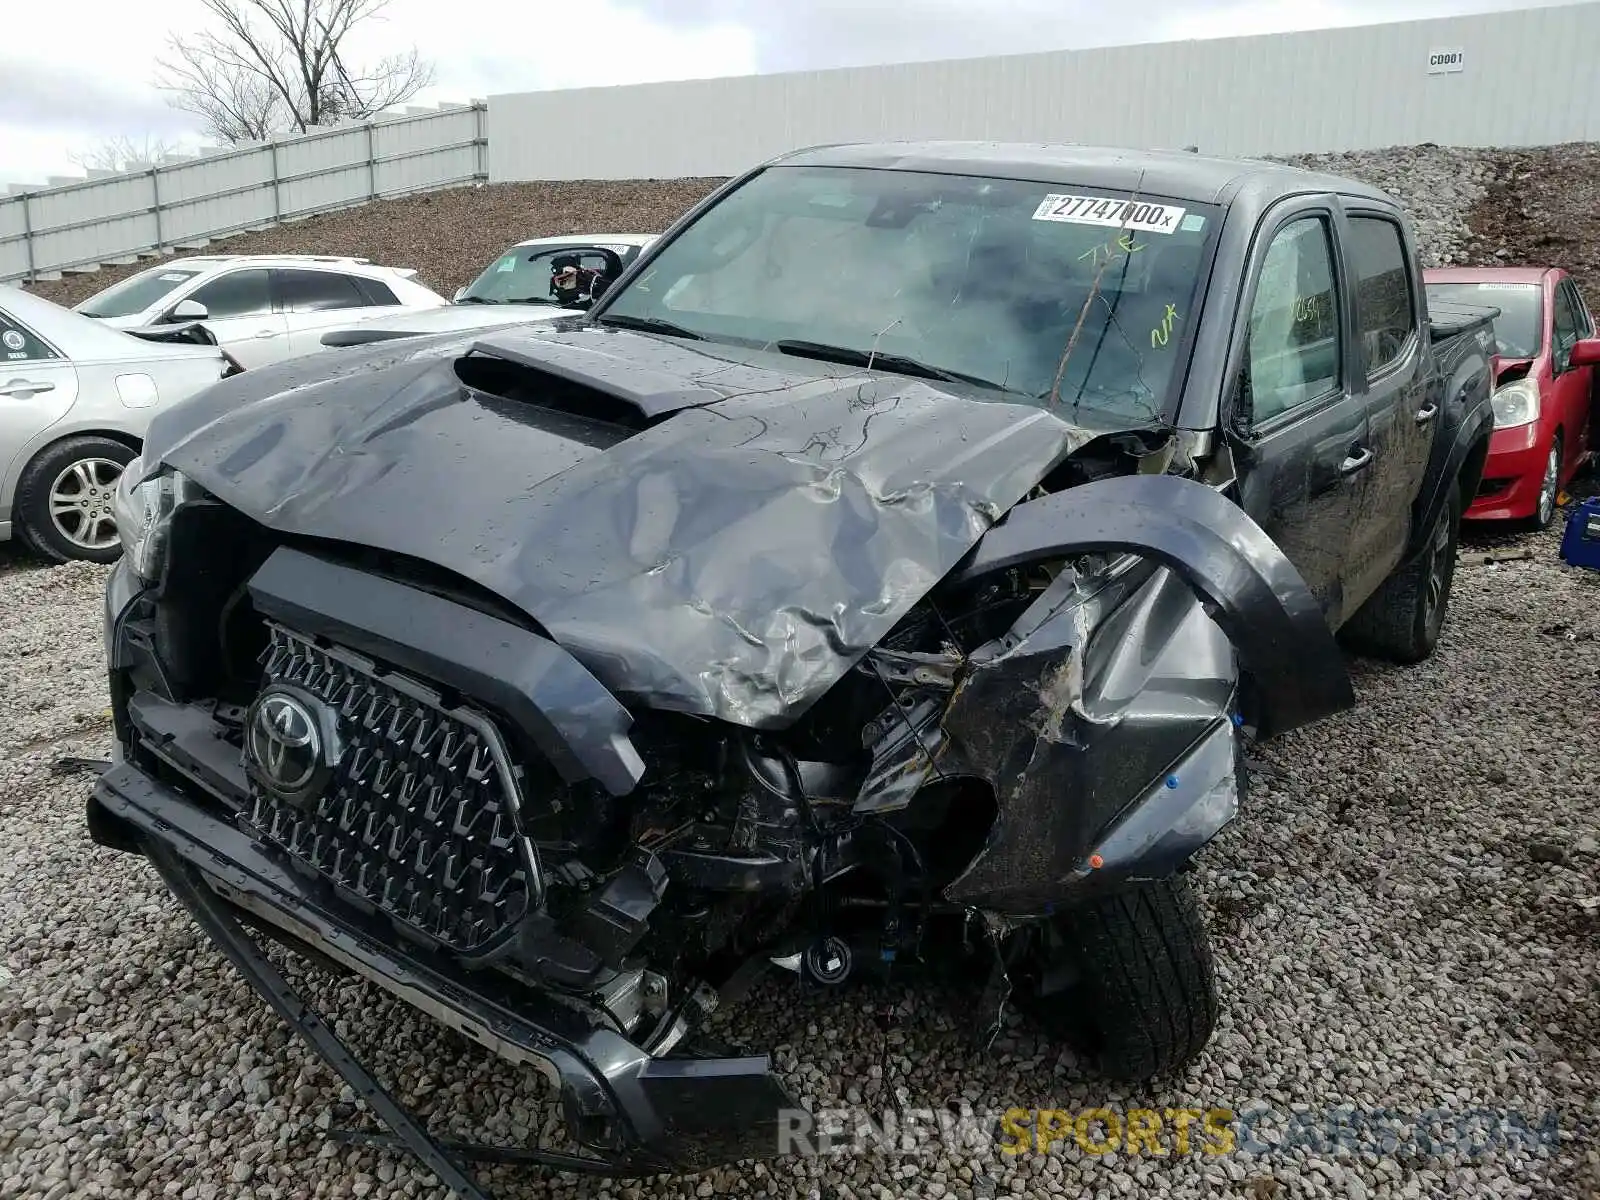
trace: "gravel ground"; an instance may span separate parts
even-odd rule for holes
[[[1595,926],[1579,901],[1600,892],[1593,756],[1573,747],[1594,741],[1593,701],[1600,668],[1600,579],[1563,568],[1549,535],[1522,539],[1534,559],[1486,566],[1481,543],[1464,551],[1451,618],[1435,659],[1410,670],[1353,662],[1360,703],[1352,712],[1266,748],[1270,767],[1238,822],[1203,855],[1200,882],[1218,947],[1225,1015],[1214,1042],[1181,1083],[1153,1096],[1109,1092],[1019,1018],[989,1056],[971,1049],[957,1023],[969,994],[884,988],[824,1000],[773,982],[733,1014],[729,1035],[774,1049],[784,1077],[819,1109],[856,1101],[881,1114],[892,1092],[906,1107],[1211,1108],[1280,1114],[1249,1126],[1268,1145],[1292,1107],[1519,1113],[1532,1128],[1554,1112],[1561,1140],[1469,1152],[1350,1153],[1328,1143],[1233,1155],[1008,1156],[980,1146],[898,1158],[868,1151],[654,1184],[649,1194],[862,1195],[986,1196],[1015,1191],[1102,1196],[1158,1187],[1174,1196],[1575,1196],[1596,1194],[1600,1173],[1584,1139],[1596,1128]],[[321,1136],[331,1105],[349,1122],[351,1096],[250,992],[140,861],[90,846],[82,826],[87,777],[51,773],[58,756],[108,752],[97,612],[103,569],[79,565],[48,570],[0,559],[0,944],[8,977],[0,997],[0,1196],[407,1197],[443,1194],[405,1158],[339,1148]],[[405,1098],[455,1133],[507,1140],[553,1125],[555,1109],[539,1086],[368,987],[305,969],[301,979],[351,1042]],[[624,1185],[487,1172],[504,1195],[645,1195]]]
[[[1225,1013],[1214,1041],[1185,1078],[1154,1095],[1109,1092],[1024,1020],[1014,1019],[991,1054],[975,1052],[959,1029],[970,994],[885,988],[820,998],[773,981],[727,1020],[727,1035],[772,1050],[788,1084],[812,1106],[1027,1108],[1223,1108],[1253,1134],[1230,1154],[1176,1153],[1168,1128],[1162,1154],[1087,1155],[1070,1141],[1051,1155],[1004,1156],[991,1146],[932,1146],[910,1157],[854,1152],[640,1185],[485,1171],[500,1196],[987,1196],[1014,1193],[1107,1197],[1159,1190],[1178,1197],[1600,1196],[1596,965],[1596,925],[1582,902],[1600,894],[1593,707],[1600,678],[1600,578],[1563,568],[1554,534],[1473,542],[1463,553],[1450,620],[1436,657],[1415,669],[1352,663],[1360,703],[1350,713],[1272,744],[1243,815],[1201,858],[1200,887],[1216,939]],[[407,1157],[340,1148],[323,1136],[328,1123],[355,1122],[353,1098],[252,994],[140,861],[90,846],[82,825],[88,778],[51,771],[59,756],[109,751],[98,612],[104,569],[80,565],[41,570],[0,546],[0,1197],[160,1197],[442,1196]],[[445,1131],[504,1141],[553,1128],[555,1108],[539,1086],[370,988],[288,962],[300,983],[380,1076]],[[609,224],[628,229],[689,202],[712,182],[618,186],[634,208],[584,209],[593,191],[573,184],[528,224],[543,192],[490,189],[434,197],[427,236],[360,232],[366,217],[325,218],[302,229],[348,220],[340,248],[438,262],[429,281],[453,287],[451,256],[480,261],[513,237]],[[1531,236],[1506,215],[1504,163],[1425,149],[1341,160],[1343,171],[1391,180],[1430,235],[1430,262]],[[1365,1137],[1341,1148],[1325,1119],[1352,1107],[1406,1118],[1443,1110],[1449,1145],[1420,1145],[1404,1125],[1392,1153]],[[1453,1117],[1512,1112],[1533,1127],[1553,1113],[1559,1138],[1458,1147]],[[505,226],[457,236],[487,194]],[[1506,543],[1531,549],[1532,559],[1484,564],[1484,551]],[[1293,1107],[1317,1122],[1282,1135]]]

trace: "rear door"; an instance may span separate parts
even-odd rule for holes
[[[261,366],[286,356],[288,348],[287,321],[273,307],[267,268],[244,268],[224,272],[185,296],[206,306],[208,315],[204,323],[225,349],[247,369]]]
[[[1419,271],[1398,215],[1347,201],[1343,243],[1353,284],[1355,329],[1354,394],[1364,394],[1368,447],[1372,456],[1360,510],[1347,552],[1346,583],[1352,597],[1364,597],[1376,590],[1402,558],[1411,533],[1414,503],[1422,490],[1441,413],[1440,399],[1431,388],[1431,359],[1417,318]]]
[[[1297,198],[1275,207],[1263,223],[1252,245],[1234,343],[1243,345],[1224,406],[1224,416],[1248,445],[1237,457],[1242,505],[1296,566],[1334,628],[1345,619],[1345,550],[1362,507],[1368,462],[1365,408],[1353,393],[1348,351],[1349,287],[1334,245],[1337,203],[1332,196]]]
[[[0,290],[0,501],[4,498],[4,486],[21,471],[24,447],[35,437],[64,416],[74,404],[78,390],[77,370],[60,349],[46,341],[4,310],[4,292]],[[0,504],[0,516],[4,516],[4,506]]]
[[[323,350],[320,338],[325,331],[346,326],[365,318],[395,312],[396,299],[385,285],[336,270],[313,268],[279,268],[272,271],[275,293],[288,324],[290,354],[298,355]],[[380,288],[388,297],[377,293]]]

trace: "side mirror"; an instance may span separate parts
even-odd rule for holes
[[[207,306],[193,299],[186,299],[178,302],[169,313],[168,320],[174,322],[207,320],[209,315]]]
[[[452,302],[456,303],[460,302],[467,292],[467,288],[464,286],[456,289],[452,297]]]
[[[1576,341],[1569,352],[1567,365],[1571,367],[1588,366],[1600,366],[1600,336]]]

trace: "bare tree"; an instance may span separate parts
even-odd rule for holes
[[[157,60],[163,74],[158,84],[170,92],[171,106],[199,117],[210,135],[226,144],[264,139],[289,127],[286,107],[270,82],[253,69],[218,60],[202,46],[173,39],[173,60]]]
[[[158,61],[158,85],[169,91],[172,106],[198,116],[215,136],[227,142],[262,138],[276,132],[296,131],[342,119],[362,119],[412,98],[433,82],[433,69],[414,49],[367,64],[350,64],[342,50],[347,36],[361,24],[380,17],[390,0],[201,0],[221,28],[187,37],[176,35],[170,40],[170,57]]]
[[[123,136],[106,139],[92,147],[68,153],[67,158],[83,170],[123,171],[131,164],[154,162],[181,149],[180,143],[148,135],[141,139]]]

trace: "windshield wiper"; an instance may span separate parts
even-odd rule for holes
[[[502,302],[491,298],[470,295],[462,297],[454,303],[461,304],[496,304]]]
[[[909,356],[865,350],[802,340],[785,339],[772,343],[775,348],[786,354],[851,365],[869,366],[911,376],[948,382],[962,382],[990,389],[1009,392],[1013,390],[1000,383],[982,377],[935,366]]]
[[[605,326],[648,332],[692,340],[704,340],[700,334],[662,318],[633,316],[624,313],[597,318],[596,323]]]

